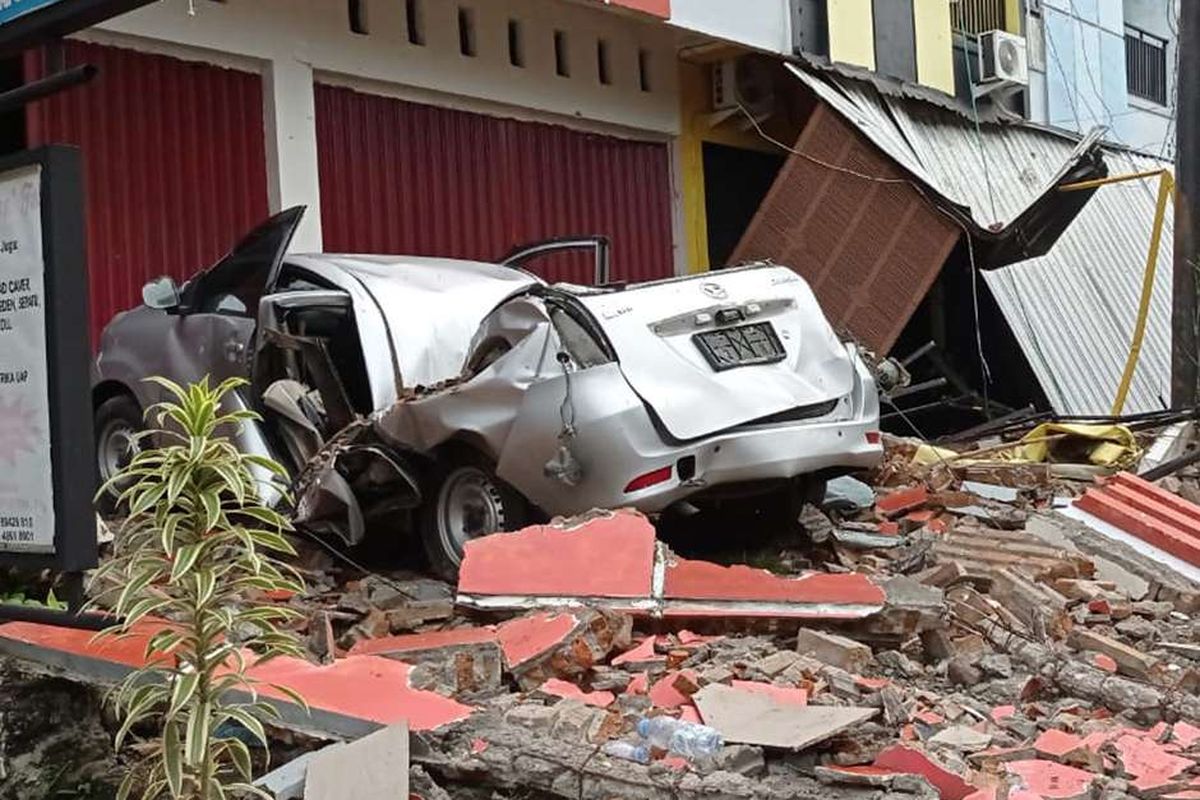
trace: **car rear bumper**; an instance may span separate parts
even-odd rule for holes
[[[745,485],[758,482],[769,483],[833,469],[865,469],[877,465],[883,455],[878,436],[878,419],[855,418],[851,420],[766,426],[739,430],[691,445],[664,450],[661,454],[642,454],[647,465],[660,470],[670,458],[671,477],[661,483],[614,497],[608,506],[630,505],[647,512],[656,512],[696,494],[732,484]]]
[[[670,442],[656,427],[647,408],[614,371],[594,370],[592,375],[582,376],[574,401],[576,434],[567,444],[582,468],[582,479],[573,486],[548,478],[541,468],[546,459],[540,448],[518,448],[502,463],[500,474],[546,512],[554,515],[580,513],[593,508],[635,507],[651,514],[700,493],[712,493],[725,486],[754,491],[756,483],[771,484],[812,473],[870,468],[880,461],[883,451],[878,439],[879,409],[875,385],[863,367],[853,393],[839,401],[835,410],[822,418],[744,426],[688,442]],[[655,473],[655,481],[631,492],[626,490],[636,479]],[[557,405],[542,410],[541,414],[557,413]]]

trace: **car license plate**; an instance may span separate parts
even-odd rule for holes
[[[778,362],[785,358],[786,353],[770,322],[764,322],[694,334],[693,340],[713,369],[719,371],[737,367]]]

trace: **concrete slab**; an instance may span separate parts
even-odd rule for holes
[[[326,747],[319,751],[308,765],[304,793],[305,800],[339,800],[350,797],[360,800],[392,800],[409,796],[409,733],[407,725],[402,722],[377,731],[353,742]]]
[[[1084,800],[1091,797],[1093,785],[1098,776],[1090,772],[1054,762],[1037,759],[1008,762],[1003,767],[1009,774],[1020,778],[1022,787],[1048,800]]]
[[[963,777],[948,769],[932,757],[912,746],[901,744],[896,744],[881,751],[874,761],[874,766],[923,776],[938,792],[941,800],[962,800],[976,791],[976,787],[967,782]]]
[[[879,710],[870,708],[823,706],[803,706],[782,702],[770,695],[711,683],[704,687],[692,698],[705,724],[718,730],[727,742],[795,750],[802,750],[847,730],[875,716]]]

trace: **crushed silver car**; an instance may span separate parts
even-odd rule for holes
[[[226,257],[179,288],[168,277],[146,284],[142,306],[117,316],[104,331],[94,375],[98,469],[104,479],[119,467],[145,408],[161,399],[150,374],[182,382],[241,375],[251,382],[233,401],[260,412],[264,420],[239,432],[239,446],[281,461],[294,475],[296,521],[356,545],[380,521],[416,529],[436,572],[454,574],[466,540],[553,515],[578,513],[597,507],[631,506],[652,513],[739,496],[812,492],[827,477],[875,465],[881,457],[876,380],[854,345],[839,340],[803,279],[786,267],[762,264],[629,286],[548,284],[519,266],[534,257],[585,243],[595,247],[601,284],[607,257],[603,239],[537,245],[498,264],[413,257],[284,254],[304,209],[284,211],[253,232]]]

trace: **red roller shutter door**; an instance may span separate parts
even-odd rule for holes
[[[666,143],[638,141],[580,132],[560,126],[508,119],[425,105],[319,84],[315,87],[323,232],[326,251],[429,255],[494,260],[516,245],[539,239],[600,233],[612,239],[613,280],[634,281],[673,275],[669,152]],[[591,282],[591,266],[585,257],[539,261],[534,268],[549,279]]]
[[[256,74],[115,47],[72,41],[65,43],[67,66],[90,63],[99,67],[99,75],[86,86],[70,90],[30,106],[27,113],[29,146],[62,142],[80,146],[84,155],[92,342],[114,313],[139,303],[141,285],[152,277],[168,274],[180,280],[217,259],[247,231],[268,215],[261,77]],[[45,72],[42,53],[27,55],[26,70],[32,76]]]

